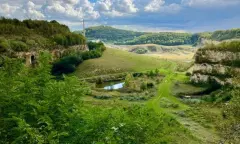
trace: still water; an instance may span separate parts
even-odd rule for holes
[[[118,81],[116,82],[108,82],[101,84],[97,85],[97,88],[102,88],[106,90],[115,90],[120,89],[124,87],[124,82]]]

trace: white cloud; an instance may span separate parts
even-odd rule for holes
[[[96,19],[100,17],[100,14],[96,11],[94,9],[95,4],[90,2],[87,0],[61,0],[55,1],[53,2],[52,0],[47,2],[46,13],[47,13],[53,17],[60,17],[62,18],[67,17],[79,19],[85,18],[86,19]]]
[[[187,6],[194,7],[220,7],[218,6],[222,7],[235,5],[240,4],[240,0],[182,0],[182,4]]]
[[[136,13],[138,10],[135,6],[133,2],[133,0],[114,0],[114,3],[113,3],[115,7],[115,11],[116,10],[120,12],[127,13]]]
[[[138,10],[135,5],[133,1],[134,0],[100,0],[96,2],[96,7],[99,11],[101,13],[107,16],[114,17],[127,16],[137,12]]]
[[[176,13],[180,11],[181,10],[181,6],[178,4],[174,3],[167,5],[165,5],[165,1],[163,0],[153,0],[145,6],[144,9],[147,12],[155,12],[170,13]]]
[[[25,5],[21,5],[19,4],[18,6],[14,5],[11,5],[7,3],[3,4],[0,4],[0,15],[2,16],[14,18],[24,19],[28,18],[35,19],[41,19],[45,18],[44,14],[40,11],[41,6],[37,5],[31,1],[28,1]]]
[[[23,13],[25,14],[26,18],[37,19],[41,19],[45,18],[44,14],[39,10],[38,11],[39,7],[40,6],[35,5],[33,2],[29,1],[25,6],[26,7],[22,7],[24,8]]]
[[[2,16],[6,16],[11,17],[14,12],[18,9],[20,8],[16,6],[12,6],[7,3],[3,3],[5,4],[0,4],[0,15]]]
[[[111,17],[117,17],[126,16],[126,14],[119,12],[115,10],[113,10],[109,11],[103,12],[104,15]]]
[[[171,13],[175,13],[179,12],[182,8],[179,4],[173,3],[172,4],[164,6],[163,7],[162,12]]]
[[[111,9],[112,4],[111,0],[104,0],[106,1],[100,0],[102,1],[97,1],[96,6],[99,11],[110,11]]]
[[[165,1],[163,0],[152,0],[144,9],[146,10],[144,11],[151,12],[155,12],[160,10],[161,8],[165,3]]]

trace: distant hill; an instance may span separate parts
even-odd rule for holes
[[[165,32],[162,32],[158,33],[153,33],[145,34],[133,39],[133,40],[126,42],[126,44],[134,45],[137,44],[156,44],[169,46],[180,45],[192,44],[195,43],[194,39],[192,39],[192,34],[188,33],[179,33]]]
[[[204,32],[192,34],[190,33],[182,33],[166,32],[152,33],[142,32],[138,32],[126,30],[117,29],[109,26],[97,26],[95,27],[91,27],[86,29],[86,37],[90,40],[100,40],[106,43],[112,43],[121,45],[125,44],[129,45],[144,44],[156,44],[169,46],[180,45],[193,45],[195,46],[201,43],[203,39],[211,41],[221,41],[235,39],[239,39],[240,37],[240,29],[222,30],[217,31],[213,32]],[[81,31],[75,31],[75,33],[81,33]]]
[[[137,32],[125,30],[118,29],[108,26],[97,26],[95,27],[91,27],[86,29],[86,37],[90,40],[98,40],[98,39],[104,42],[113,43],[124,43],[126,41],[131,40],[144,34],[146,33],[141,32]],[[81,33],[81,31],[75,31],[75,33]]]

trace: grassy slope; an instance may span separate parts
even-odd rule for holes
[[[114,49],[107,49],[101,58],[97,59],[88,60],[86,61],[78,67],[76,72],[75,73],[78,77],[82,78],[83,77],[89,77],[98,75],[115,74],[113,73],[130,72],[140,71],[153,70],[157,68],[168,69],[174,68],[173,67],[173,63],[169,61],[158,58],[146,56],[139,55],[120,50]]]
[[[109,74],[124,72],[135,71],[144,71],[159,68],[162,74],[166,75],[165,79],[161,83],[158,88],[158,95],[149,101],[147,102],[147,106],[154,109],[156,112],[165,113],[172,116],[192,133],[193,137],[188,135],[184,138],[180,135],[183,135],[179,133],[179,137],[182,139],[171,137],[175,140],[178,140],[178,143],[186,143],[186,141],[189,143],[213,143],[217,141],[218,137],[215,132],[211,129],[206,128],[201,125],[193,120],[189,117],[182,117],[176,114],[190,108],[189,106],[183,103],[173,96],[171,90],[175,81],[186,81],[189,79],[183,74],[174,72],[178,66],[177,62],[162,60],[157,58],[140,55],[135,54],[127,52],[121,50],[111,49],[107,49],[104,53],[103,57],[99,58],[100,59],[89,60],[80,65],[77,70],[75,74],[80,77]],[[123,101],[116,101],[108,100],[106,101],[91,99],[86,100],[92,104],[94,103],[98,105],[109,106],[126,106],[134,103],[130,103]],[[178,104],[179,108],[164,108],[160,107],[160,102],[163,98],[169,100],[171,103]],[[138,104],[137,102],[133,104]],[[199,140],[194,139],[198,138]]]
[[[170,71],[166,73],[167,75],[163,81],[159,86],[158,92],[158,96],[149,101],[147,105],[152,108],[156,111],[160,112],[164,112],[173,116],[179,122],[183,125],[185,126],[192,132],[193,136],[197,137],[201,142],[202,143],[216,143],[219,139],[219,138],[214,130],[205,128],[201,125],[198,123],[197,123],[190,118],[188,117],[180,117],[177,113],[181,112],[189,108],[189,106],[184,104],[171,94],[171,88],[173,84],[174,81],[184,81],[188,80],[188,78],[182,74],[171,73]],[[177,104],[180,106],[177,108],[164,108],[160,107],[160,101],[164,99],[168,99],[171,103]]]

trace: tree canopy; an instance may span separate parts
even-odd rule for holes
[[[11,51],[27,51],[31,49],[52,49],[58,45],[66,48],[67,47],[75,45],[81,45],[86,43],[86,39],[82,35],[73,33],[70,30],[66,25],[61,24],[56,21],[50,21],[50,22],[42,20],[25,20],[21,21],[16,19],[8,19],[4,17],[0,18],[0,46],[1,52]]]

